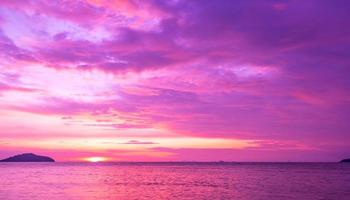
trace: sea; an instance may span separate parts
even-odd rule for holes
[[[155,163],[58,163],[0,163],[0,200],[138,200],[146,199],[159,200],[163,199],[210,200],[224,200],[228,199],[237,200],[350,200],[350,163],[228,163],[224,162],[212,163],[183,162]]]

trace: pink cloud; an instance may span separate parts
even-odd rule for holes
[[[189,159],[198,157],[202,160],[213,158],[218,152],[221,159],[232,159],[241,152],[252,160],[265,156],[272,160],[284,159],[282,151],[293,160],[294,156],[307,152],[302,160],[312,159],[312,152],[319,156],[319,160],[330,160],[331,155],[343,155],[349,152],[342,148],[342,141],[349,140],[350,93],[349,68],[349,22],[348,5],[341,5],[337,2],[328,3],[315,1],[303,2],[289,1],[284,3],[252,1],[202,1],[145,1],[125,0],[121,1],[105,0],[69,1],[13,1],[5,0],[0,2],[0,105],[2,138],[11,132],[13,138],[25,140],[31,137],[55,139],[65,137],[79,138],[87,135],[96,137],[119,136],[173,138],[190,137],[220,139],[247,139],[256,141],[256,149],[248,149],[238,151],[190,148],[176,149],[164,147],[164,149],[117,153],[124,159],[130,158],[141,159],[143,155],[151,160],[160,159],[158,156],[167,155],[161,159]],[[134,144],[145,141],[128,138]],[[235,156],[226,156],[233,151]],[[268,157],[270,150],[274,156]],[[105,157],[109,152],[101,152]],[[320,145],[329,142],[330,146]],[[322,156],[323,151],[330,153]]]

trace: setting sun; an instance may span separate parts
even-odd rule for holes
[[[107,160],[107,158],[103,157],[87,157],[89,158],[85,158],[84,160],[90,162],[103,162]]]

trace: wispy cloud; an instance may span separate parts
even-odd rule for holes
[[[148,141],[144,141],[134,140],[130,140],[128,141],[120,144],[130,144],[134,145],[134,144],[138,145],[139,144],[143,145],[152,144],[159,144],[154,142]]]

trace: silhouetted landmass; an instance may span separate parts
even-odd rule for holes
[[[24,154],[16,155],[12,157],[7,158],[2,160],[0,160],[0,162],[55,162],[55,160],[49,157],[45,156],[36,155],[32,153],[26,153]]]
[[[339,162],[350,162],[350,158],[346,159],[344,159]]]

